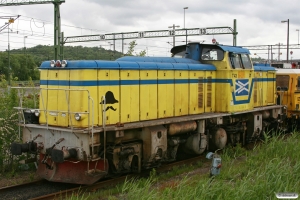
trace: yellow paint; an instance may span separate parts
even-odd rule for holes
[[[140,108],[139,106],[140,112],[140,120],[144,120],[155,119],[157,118],[157,84],[143,84],[141,85],[140,86],[140,97],[139,95],[140,103]],[[140,79],[144,81],[147,80],[156,80],[157,82],[157,70],[140,70]]]
[[[231,113],[242,111],[252,110],[254,106],[258,106],[274,104],[275,100],[274,83],[258,81],[253,84],[252,93],[252,98],[248,95],[240,96],[236,96],[236,81],[240,79],[248,79],[248,91],[250,95],[253,78],[263,79],[270,78],[274,78],[275,74],[266,72],[256,72],[252,69],[233,69],[228,65],[227,54],[225,54],[224,61],[220,62],[212,61],[218,70],[213,72],[209,71],[161,70],[140,70],[122,69],[110,70],[106,69],[52,70],[42,70],[41,75],[42,80],[62,81],[83,84],[83,86],[72,85],[42,86],[41,87],[55,88],[57,90],[42,91],[43,100],[47,110],[47,118],[49,125],[84,127],[95,125],[103,126],[103,108],[102,97],[106,96],[105,124],[110,125],[114,125],[118,123],[124,123],[133,122],[193,114],[200,114],[206,112],[227,112]],[[46,117],[44,112],[41,112],[40,123],[46,123]],[[77,122],[74,118],[75,113],[81,113],[82,120]],[[173,84],[174,80],[183,80],[185,81],[191,79],[190,83],[179,83]],[[140,84],[140,81],[156,81],[160,84],[151,83],[147,84]],[[295,97],[292,104],[300,100],[300,96]],[[70,91],[58,90],[57,89],[70,89]],[[40,109],[42,110],[42,104],[40,101]],[[254,95],[256,95],[256,101],[254,101]],[[250,101],[246,103],[240,102]]]
[[[280,103],[285,106],[286,104],[288,117],[289,117],[293,114],[298,114],[300,110],[300,85],[298,85],[298,80],[300,77],[300,70],[298,69],[285,69],[281,70],[278,70],[276,75],[277,79],[281,76],[286,76],[288,80],[288,90],[286,91],[277,91],[277,93],[276,97],[281,97],[281,101]]]
[[[49,89],[48,92],[47,109],[47,120],[49,125],[57,125],[58,105],[58,89],[57,91],[58,86],[49,85],[48,88]],[[57,70],[48,70],[48,80],[51,80],[58,81],[58,75],[59,71]]]
[[[189,102],[189,85],[186,83],[176,83],[175,86],[174,90],[175,94],[174,96],[175,98],[175,111],[174,109],[175,116],[179,116],[186,115],[188,114]],[[186,79],[188,79],[188,71],[175,71],[175,80]]]
[[[69,93],[68,89],[71,88],[68,86],[60,85],[58,86],[59,90],[57,90],[58,97],[57,100],[57,108],[59,112],[57,114],[57,125],[62,126],[68,126],[69,119],[68,108],[69,100],[68,102],[69,97]],[[61,80],[69,80],[69,76],[70,70],[58,70],[58,79]]]
[[[39,108],[40,110],[39,123],[44,124],[46,124],[47,123],[46,118],[46,114],[45,110],[47,109],[48,99],[48,91],[46,90],[48,87],[48,85],[40,85],[40,97]],[[43,80],[47,80],[49,70],[41,70],[40,75],[40,79]]]
[[[120,97],[121,113],[121,121],[122,123],[129,122],[139,121],[139,92],[139,87],[141,87],[137,84],[133,84],[135,85],[121,85],[120,91],[121,91]],[[120,77],[122,81],[130,81],[134,80],[138,81],[139,79],[139,70],[121,70],[120,73]]]
[[[228,53],[225,53],[223,62],[213,62],[217,69],[216,74],[216,78],[222,80],[227,80],[226,82],[222,81],[216,83],[215,88],[216,100],[215,105],[216,107],[215,112],[226,112],[235,113],[233,112],[252,110],[253,108],[253,96],[249,98],[252,79],[251,76],[254,70],[252,69],[231,69],[228,58]],[[248,91],[249,89],[248,95],[240,96],[236,96],[236,81],[240,79],[248,79]],[[243,101],[250,101],[247,103],[239,103]],[[231,80],[231,85],[230,83]]]
[[[191,83],[189,89],[190,87],[189,98],[189,114],[193,114],[204,113],[205,103],[205,82],[204,84],[205,76],[205,71],[190,71],[189,74],[190,79],[198,79],[198,83]]]
[[[266,85],[267,85],[267,93],[266,91],[267,97],[267,102],[266,100],[267,105],[272,105],[276,103],[276,99],[274,98],[276,98],[275,94],[276,84],[274,81],[268,81]],[[267,78],[270,79],[275,79],[276,77],[276,73],[274,72],[268,72],[267,74]]]
[[[80,127],[87,127],[92,125],[92,124],[96,125],[98,121],[98,112],[99,100],[97,86],[70,86],[69,98],[68,99],[70,105],[70,109],[69,126]],[[70,70],[70,81],[81,81],[83,82],[93,80],[97,80],[97,69],[88,69],[84,70]],[[76,121],[74,117],[75,113],[80,113],[81,117],[81,121]],[[88,98],[90,94],[91,99]]]
[[[171,117],[175,116],[174,115],[174,84],[172,84],[168,83],[170,84],[158,84],[158,98],[157,102],[158,108],[158,118]],[[172,70],[158,70],[158,80],[167,80],[174,81],[174,71]]]
[[[102,125],[103,117],[103,107],[104,105],[99,103],[103,100],[101,97],[106,96],[107,92],[111,91],[113,95],[115,100],[114,102],[108,102],[105,107],[111,107],[105,112],[106,118],[106,122],[104,122],[108,125],[111,124],[115,124],[121,121],[120,118],[120,86],[111,84],[109,85],[102,85],[100,84],[98,88],[98,94],[99,98],[97,102],[98,106],[99,121],[98,122],[99,125]],[[119,81],[120,79],[119,70],[98,70],[98,74],[99,80],[106,81]]]

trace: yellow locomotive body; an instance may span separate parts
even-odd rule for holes
[[[151,57],[125,57],[112,61],[63,61],[63,65],[59,62],[44,62],[41,66],[41,88],[39,109],[32,113],[38,118],[39,123],[34,125],[32,121],[25,121],[23,131],[23,140],[25,144],[12,144],[12,153],[18,155],[29,150],[40,154],[38,174],[43,178],[54,181],[88,184],[108,175],[130,172],[139,172],[144,168],[156,167],[163,163],[176,160],[177,154],[201,154],[207,149],[220,149],[225,147],[227,141],[233,145],[239,142],[244,144],[260,136],[270,123],[277,123],[276,117],[280,114],[281,106],[276,105],[275,76],[275,69],[271,67],[253,67],[248,50],[240,47],[192,43],[173,48],[171,52],[176,56],[171,58]],[[177,58],[176,54],[185,50],[185,58]]]
[[[276,70],[276,74],[277,96],[277,103],[280,105],[284,105],[287,113],[287,117],[295,122],[291,122],[299,124],[298,120],[299,122],[300,106],[300,69],[283,69],[279,68],[277,69]]]

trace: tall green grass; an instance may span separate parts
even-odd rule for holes
[[[20,95],[16,89],[12,89],[8,84],[3,75],[0,75],[0,174],[10,175],[14,175],[16,171],[18,171],[20,166],[19,161],[24,159],[24,155],[22,156],[12,156],[10,152],[10,147],[12,142],[16,141],[21,143],[22,131],[18,125],[19,117],[18,112],[19,111],[13,108],[19,106],[19,97],[22,96],[23,102],[22,100],[23,106],[32,108],[37,101],[32,98],[37,96],[35,91],[31,90],[26,92],[23,91]],[[15,79],[12,80],[12,85],[15,86]]]
[[[153,173],[148,179],[128,180],[123,184],[109,190],[102,190],[95,194],[90,194],[82,199],[135,199],[139,200],[162,199],[199,199],[230,200],[235,199],[240,200],[277,199],[274,193],[283,192],[293,192],[300,193],[300,138],[299,134],[294,134],[289,137],[283,138],[281,136],[267,137],[263,145],[259,145],[251,151],[247,151],[239,146],[225,149],[222,155],[222,166],[220,175],[213,177],[209,177],[209,170],[204,174],[191,174],[187,173],[183,176],[175,176],[168,179],[163,178],[161,179],[159,174]]]

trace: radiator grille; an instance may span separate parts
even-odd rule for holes
[[[211,107],[212,101],[212,77],[208,77],[207,80],[207,107]]]
[[[203,108],[203,89],[204,85],[203,81],[203,77],[199,77],[198,80],[198,106],[199,108]]]

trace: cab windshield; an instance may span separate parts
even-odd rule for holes
[[[229,54],[229,58],[232,70],[233,69],[252,69],[252,65],[250,60],[249,55],[245,54],[239,54],[231,52]]]

